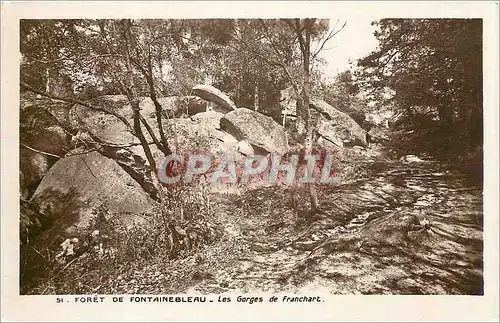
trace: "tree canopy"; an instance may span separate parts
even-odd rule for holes
[[[377,27],[375,35],[379,41],[379,48],[358,62],[359,68],[356,77],[359,83],[368,93],[368,97],[380,106],[391,104],[398,110],[402,110],[412,121],[420,120],[424,117],[439,122],[439,129],[448,131],[452,129],[458,133],[476,143],[480,140],[481,132],[482,80],[482,21],[478,19],[383,19],[373,24]]]

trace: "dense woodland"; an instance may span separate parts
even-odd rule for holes
[[[93,20],[21,20],[20,42],[21,262],[21,289],[23,293],[180,292],[200,283],[198,290],[221,293],[239,279],[221,277],[212,270],[234,271],[236,261],[228,255],[242,248],[263,248],[259,259],[270,266],[291,258],[297,262],[277,278],[261,278],[272,283],[248,282],[233,288],[244,290],[288,289],[302,285],[317,276],[324,263],[315,258],[320,252],[333,263],[326,267],[333,268],[347,256],[346,264],[367,260],[366,271],[392,260],[406,272],[422,276],[425,269],[411,268],[402,258],[431,267],[435,274],[420,281],[411,275],[394,283],[382,274],[383,283],[366,286],[339,272],[321,277],[335,286],[333,293],[482,293],[482,239],[476,237],[482,231],[482,21],[478,19],[384,19],[373,22],[379,47],[331,80],[322,75],[324,63],[319,54],[350,21],[313,19]],[[238,195],[209,193],[206,186],[162,187],[157,178],[157,158],[176,152],[189,152],[190,148],[177,128],[197,116],[189,110],[196,105],[205,113],[215,104],[192,96],[198,84],[209,84],[227,96],[237,109],[245,108],[272,119],[285,135],[290,151],[309,151],[325,145],[318,141],[324,124],[346,126],[320,108],[319,100],[354,121],[353,129],[359,129],[367,139],[333,147],[339,157],[336,165],[345,182],[327,189],[313,184],[298,188],[240,188]],[[61,186],[60,206],[42,207],[51,196],[40,193],[57,165],[75,156],[83,160],[92,180],[107,176],[91,167],[102,155],[131,176],[134,189],[145,191],[144,203],[150,211],[145,225],[119,225],[106,202],[75,207],[72,188]],[[67,231],[71,224],[58,225],[68,208],[91,208],[93,216],[85,230]],[[463,226],[463,236],[454,236],[450,227],[432,227],[429,223],[439,223],[434,212],[445,204],[445,213],[454,208],[458,215],[442,226]],[[433,251],[449,247],[449,242],[466,245],[463,253],[455,246],[446,251],[464,264],[451,270],[444,259],[435,259]],[[228,235],[227,224],[241,221],[251,230],[265,230],[260,234],[249,234],[251,243],[241,242],[241,234]],[[374,190],[370,200],[356,200],[377,177],[390,182],[392,192]],[[68,259],[59,259],[63,242],[78,236],[79,245]],[[146,286],[129,282],[139,270],[150,270]],[[34,159],[46,165],[41,175],[31,168]],[[83,120],[93,113],[105,126]],[[120,130],[105,138],[98,133],[116,128]],[[128,142],[107,140],[126,137],[125,133],[133,138]],[[408,233],[416,230],[426,235],[408,238]],[[354,225],[343,231],[354,220],[363,222],[361,229]],[[70,113],[82,110],[76,123]],[[422,196],[410,191],[420,184]],[[292,109],[293,118],[288,122],[286,111]],[[408,178],[419,182],[408,187]],[[294,256],[278,254],[286,249]],[[132,155],[126,163],[121,154]],[[181,98],[170,105],[168,98]],[[149,110],[143,106],[146,99],[150,102]],[[205,145],[201,138],[195,147]],[[413,206],[421,207],[415,216]],[[75,171],[69,167],[65,176]],[[333,229],[333,234],[319,233]],[[253,271],[266,272],[264,267]]]

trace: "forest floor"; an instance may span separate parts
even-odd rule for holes
[[[217,194],[212,201],[224,230],[222,239],[190,256],[167,263],[152,263],[145,267],[133,268],[105,283],[102,292],[147,294],[198,293],[206,294],[213,293],[298,292],[323,290],[333,294],[483,294],[482,255],[482,188],[477,184],[471,184],[463,174],[450,172],[434,162],[414,163],[395,162],[384,166],[367,179],[320,190],[319,197],[324,211],[313,217],[295,208],[294,205],[306,205],[305,194],[275,187],[260,188],[241,195]]]
[[[226,241],[222,241],[206,255],[206,263],[198,266],[190,283],[186,284],[186,291],[207,293],[222,292],[238,292],[248,293],[262,291],[276,292],[287,291],[295,292],[325,290],[334,294],[482,294],[482,188],[468,182],[463,175],[448,172],[435,163],[409,164],[396,162],[388,165],[370,178],[320,191],[320,200],[325,211],[313,218],[294,209],[290,192],[271,188],[255,190],[237,198],[222,196],[217,199],[221,220],[224,224]],[[154,292],[176,292],[160,288]]]
[[[334,294],[483,294],[483,217],[481,184],[470,182],[466,175],[458,171],[450,171],[448,165],[428,160],[414,163],[399,161],[365,164],[370,170],[368,177],[338,185],[317,189],[322,211],[312,216],[299,208],[308,209],[307,194],[299,190],[274,186],[255,189],[239,194],[212,193],[211,200],[218,221],[223,230],[222,237],[215,242],[201,247],[176,260],[159,259],[146,262],[127,262],[120,268],[112,268],[113,274],[103,275],[103,268],[81,274],[70,267],[60,279],[66,285],[71,280],[78,284],[78,293],[121,294],[238,293],[323,291]],[[43,291],[39,287],[27,293],[68,293],[66,287],[49,288],[48,283]]]

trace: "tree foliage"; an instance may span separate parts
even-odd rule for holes
[[[403,111],[411,122],[426,120],[428,125],[419,129],[438,129],[443,132],[456,132],[449,137],[460,134],[460,140],[465,138],[471,143],[478,143],[481,136],[482,78],[482,21],[478,19],[383,19],[373,24],[379,29],[374,33],[380,44],[378,49],[358,62],[360,69],[356,75],[360,85],[369,90],[369,98],[381,105],[391,102],[398,110]]]

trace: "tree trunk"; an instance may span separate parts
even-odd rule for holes
[[[297,98],[296,107],[296,113],[297,117],[296,124],[296,128],[298,135],[298,137],[300,141],[304,141],[305,139],[307,130],[306,129],[306,116],[304,116],[308,113],[306,111],[307,109],[305,105],[303,99],[303,97],[300,93]]]
[[[310,56],[311,34],[313,23],[310,19],[305,19],[305,38],[298,38],[302,42],[301,47],[303,59],[303,83],[301,96],[302,112],[305,125],[305,130],[304,147],[306,153],[312,153],[313,139],[313,126],[310,114]],[[319,205],[316,189],[314,183],[307,183],[310,195],[311,212],[313,213],[317,212]]]
[[[257,81],[254,86],[254,109],[255,111],[259,111],[260,100],[259,93],[259,87],[257,83]]]
[[[140,142],[150,166],[151,172],[156,174],[156,164],[149,147],[148,143],[143,134],[140,121],[140,111],[139,100],[137,95],[135,86],[133,78],[132,69],[129,50],[130,36],[130,30],[131,24],[130,20],[125,19],[121,22],[123,22],[123,27],[125,46],[125,54],[127,71],[128,81],[128,85],[126,90],[127,96],[132,108],[133,112],[133,125],[134,131]]]

